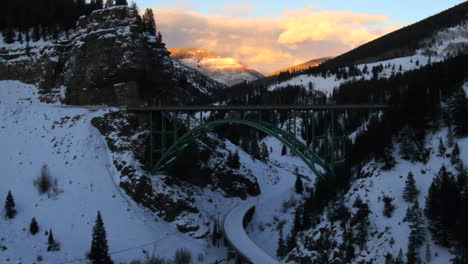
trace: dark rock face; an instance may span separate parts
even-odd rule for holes
[[[67,102],[71,104],[96,104],[123,105],[129,103],[137,103],[140,97],[139,90],[139,81],[143,79],[146,73],[161,75],[158,70],[151,67],[154,61],[160,61],[154,49],[156,44],[149,41],[142,32],[142,25],[136,10],[124,7],[114,7],[114,8],[99,10],[86,17],[81,18],[78,22],[78,36],[72,41],[68,59],[63,70],[64,76],[64,84],[68,89]]]
[[[163,43],[154,37],[143,33],[141,20],[136,10],[123,6],[117,6],[111,8],[93,11],[89,16],[79,18],[76,30],[72,35],[69,40],[61,42],[51,42],[48,46],[32,43],[35,47],[4,48],[0,49],[0,79],[14,79],[29,83],[36,83],[45,94],[52,89],[62,86],[66,87],[66,103],[76,105],[94,105],[99,104],[114,105],[142,104],[155,100],[149,97],[168,95],[163,98],[177,98],[177,95],[169,96],[177,90],[172,75],[173,67],[167,51]]]
[[[98,129],[105,138],[108,146],[112,153],[113,162],[115,167],[120,173],[121,178],[120,187],[131,197],[137,202],[148,208],[162,217],[167,221],[173,221],[182,214],[187,212],[196,213],[197,209],[190,205],[188,196],[175,195],[174,191],[165,189],[159,185],[160,189],[153,187],[151,180],[145,173],[143,169],[138,167],[137,164],[130,164],[120,157],[127,155],[133,155],[142,165],[144,162],[146,145],[148,134],[145,130],[145,124],[141,124],[136,116],[131,115],[120,112],[111,112],[103,117],[99,117],[92,120],[92,124]]]

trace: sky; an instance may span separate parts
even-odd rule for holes
[[[463,2],[459,0],[388,0],[384,1],[358,0],[321,0],[317,1],[297,0],[202,0],[136,0],[140,9],[153,8],[158,29],[162,33],[164,41],[169,48],[202,48],[210,50],[227,57],[232,57],[247,65],[252,67],[265,74],[316,58],[338,55],[392,31],[420,20]]]

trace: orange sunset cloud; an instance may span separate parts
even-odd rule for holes
[[[223,56],[232,57],[264,73],[268,73],[281,68],[319,57],[330,56],[335,56],[396,29],[388,25],[388,18],[383,15],[362,14],[349,11],[314,11],[313,7],[300,10],[285,10],[281,18],[246,18],[218,16],[209,16],[175,8],[154,8],[156,21],[168,47],[175,48],[204,48],[215,52]],[[245,12],[245,5],[237,9],[232,9],[234,13]]]

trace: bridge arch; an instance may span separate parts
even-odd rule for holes
[[[326,171],[330,169],[324,160],[318,156],[315,152],[300,141],[293,135],[284,130],[277,127],[267,122],[259,121],[254,121],[239,119],[222,119],[208,122],[192,128],[178,139],[167,149],[163,152],[160,158],[154,166],[153,171],[161,171],[172,164],[177,158],[177,156],[192,144],[197,138],[207,134],[206,133],[224,125],[237,124],[255,128],[277,139],[292,151],[296,155],[319,177],[324,177]]]

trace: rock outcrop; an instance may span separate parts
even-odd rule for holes
[[[62,36],[59,40],[33,42],[21,44],[7,45],[0,47],[0,79],[10,79],[19,80],[26,83],[37,83],[43,94],[57,93],[59,87],[64,87],[66,97],[62,98],[67,104],[80,105],[111,105],[146,104],[155,102],[158,97],[158,103],[163,99],[172,103],[188,97],[180,96],[190,94],[193,87],[188,87],[181,88],[174,73],[174,68],[165,45],[157,37],[144,33],[141,19],[136,10],[125,6],[116,6],[111,8],[97,10],[88,15],[80,18],[74,31]]]

